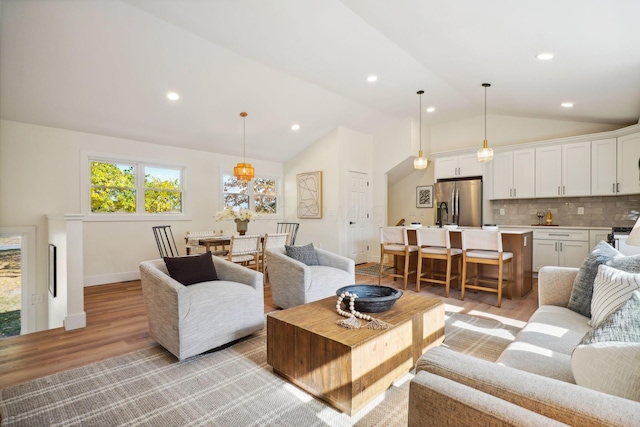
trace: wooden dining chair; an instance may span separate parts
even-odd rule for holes
[[[276,248],[284,248],[284,246],[289,244],[289,233],[272,233],[270,234],[266,233],[262,243],[262,247],[260,260],[261,270],[265,277],[265,282],[267,271],[266,258],[265,256],[267,249]]]
[[[421,282],[445,285],[445,297],[449,297],[450,285],[452,279],[457,279],[460,284],[460,279],[462,256],[462,250],[459,248],[451,248],[450,235],[449,230],[444,228],[418,228],[416,231],[416,240],[419,247],[418,258],[416,287],[416,291],[420,290]],[[442,260],[446,263],[445,268],[444,278],[436,278],[444,275],[435,271],[435,260]],[[458,267],[457,274],[452,274],[452,262],[456,260]],[[429,270],[423,273],[423,260],[429,260]]]
[[[399,227],[380,227],[380,264],[378,285],[380,285],[384,268],[384,259],[385,255],[393,255],[394,272],[387,274],[395,278],[403,278],[403,288],[406,289],[409,275],[415,272],[415,270],[409,271],[410,262],[410,258],[418,254],[418,246],[409,244],[407,229],[404,227]],[[403,257],[403,269],[401,274],[398,270],[398,266],[397,257],[399,256]]]
[[[261,236],[259,235],[242,235],[240,236],[231,236],[229,251],[225,258],[229,261],[243,265],[254,270],[259,271],[259,247]]]
[[[299,223],[278,222],[276,232],[279,233],[289,233],[290,237],[289,238],[289,245],[295,245],[296,238],[298,233]]]
[[[506,287],[507,291],[507,298],[511,299],[511,285],[513,273],[512,261],[513,257],[513,253],[503,251],[501,232],[492,230],[463,230],[461,234],[463,262],[461,292],[461,300],[464,300],[466,289],[470,289],[495,293],[497,294],[497,307],[501,307],[503,288]],[[498,267],[497,280],[492,278],[483,277],[479,277],[478,268],[478,264],[489,265],[494,265]],[[467,277],[468,265],[474,263],[474,272],[472,277]],[[504,265],[508,265],[508,277],[506,281],[503,280],[504,270]],[[470,280],[474,280],[470,285],[466,282]],[[481,285],[483,282],[486,286]]]

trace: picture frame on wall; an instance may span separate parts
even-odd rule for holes
[[[49,243],[49,264],[48,283],[48,287],[49,291],[54,298],[57,296],[57,249],[55,245]]]
[[[416,186],[416,208],[433,208],[433,193],[434,185],[427,185],[425,186]]]
[[[322,171],[314,171],[316,172],[301,173],[297,175],[297,217],[303,219],[321,219],[323,210],[322,207]]]

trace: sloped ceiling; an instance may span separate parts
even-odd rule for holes
[[[633,0],[616,1],[576,0],[527,2],[459,0],[449,2],[417,0],[125,0],[1,0],[0,19],[0,118],[233,155],[242,155],[242,123],[239,113],[246,110],[247,157],[283,162],[339,125],[370,134],[390,121],[418,115],[417,90],[424,89],[423,107],[436,106],[435,113],[422,113],[424,126],[482,114],[484,106],[483,82],[490,82],[488,110],[491,114],[624,125],[637,123],[640,116],[640,2]],[[556,54],[552,61],[539,61],[534,57],[543,51]],[[177,91],[181,98],[174,103],[166,99],[167,91]],[[576,103],[572,110],[559,107],[564,100]],[[371,73],[379,77],[375,84],[365,80]],[[301,130],[290,130],[295,122]]]

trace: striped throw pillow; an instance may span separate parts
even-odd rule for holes
[[[605,265],[600,265],[594,283],[594,288],[591,306],[591,323],[592,327],[596,327],[612,313],[630,299],[634,290],[640,289],[640,274],[631,273],[616,269]]]

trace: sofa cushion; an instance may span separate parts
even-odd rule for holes
[[[635,273],[640,273],[640,254],[636,255],[617,257],[610,260],[605,264],[614,268],[628,272]]]
[[[309,266],[314,265],[320,265],[314,247],[312,243],[304,246],[291,246],[285,245],[285,249],[288,256]]]
[[[640,401],[640,358],[640,344],[624,342],[603,342],[587,345],[577,346],[572,356],[571,362],[576,384],[588,388],[632,400]]]
[[[613,312],[631,298],[632,291],[640,288],[640,274],[630,273],[610,267],[605,265],[601,265],[595,280],[591,308],[592,317],[591,322],[592,326],[595,327],[607,318],[609,314]]]
[[[202,282],[218,280],[217,273],[214,266],[211,253],[207,252],[199,255],[179,257],[164,257],[164,261],[170,276],[175,280],[186,286],[193,284]]]
[[[583,262],[575,279],[567,308],[588,317],[591,317],[591,302],[593,291],[593,285],[599,266],[617,257],[622,257],[622,254],[604,241],[600,241]]]
[[[620,342],[633,342],[640,343],[640,291],[636,290],[632,294],[631,298],[585,335],[581,344],[586,345],[599,342],[615,341]]]

